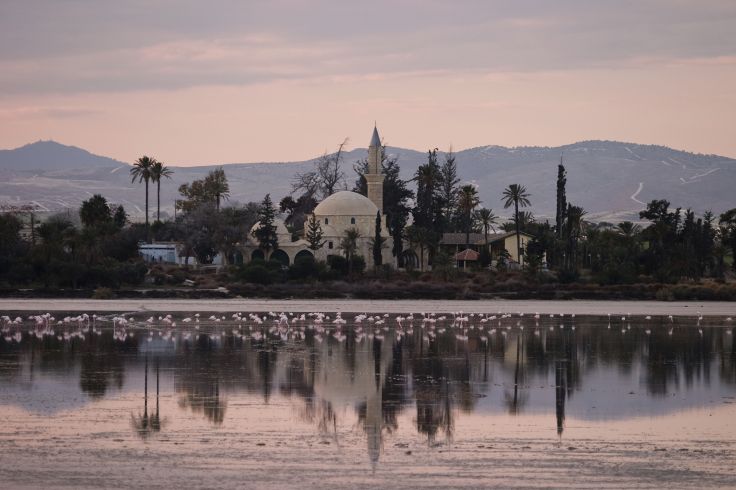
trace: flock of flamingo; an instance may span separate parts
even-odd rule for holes
[[[357,314],[352,319],[352,327],[345,327],[348,322],[339,311],[333,315],[320,312],[302,313],[271,312],[265,313],[235,313],[231,315],[215,314],[205,317],[198,313],[176,320],[171,314],[151,316],[143,320],[129,315],[103,316],[83,314],[58,318],[49,313],[28,316],[25,320],[20,317],[0,316],[1,338],[7,343],[22,341],[24,326],[28,335],[36,338],[55,337],[62,342],[77,338],[84,340],[87,335],[100,335],[105,327],[112,327],[114,340],[121,341],[142,334],[148,343],[157,337],[168,342],[176,342],[178,338],[185,342],[205,335],[216,341],[230,334],[235,338],[250,338],[258,342],[271,335],[284,341],[304,339],[307,330],[312,330],[316,341],[321,342],[328,336],[342,343],[346,339],[345,328],[353,328],[356,342],[373,339],[381,339],[393,328],[398,341],[403,335],[412,335],[417,324],[423,328],[423,340],[428,341],[449,331],[460,341],[468,341],[470,332],[476,334],[481,342],[488,342],[490,337],[498,334],[505,336],[514,329],[522,333],[530,317],[533,322],[534,334],[538,336],[544,327],[550,330],[570,328],[575,331],[575,314],[526,315],[522,312],[514,313],[481,314],[457,312],[444,315],[426,313],[391,316],[387,313],[382,315]],[[631,320],[643,320],[645,325],[654,323],[650,315],[635,319],[629,314],[620,317],[609,314],[607,329],[620,328],[623,335],[631,330]],[[669,323],[668,334],[672,335],[676,319],[670,314],[664,323]],[[702,336],[701,322],[703,317],[699,312],[695,326]],[[644,333],[650,336],[652,329],[648,325]],[[727,317],[725,323],[733,323],[732,317]],[[540,328],[540,322],[549,324]],[[725,331],[731,336],[731,328]]]

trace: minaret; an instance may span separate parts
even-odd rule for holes
[[[381,155],[382,147],[379,135],[377,129],[374,124],[374,129],[368,150],[368,169],[364,177],[367,183],[367,196],[378,208],[383,216],[383,186],[384,176],[381,171]]]

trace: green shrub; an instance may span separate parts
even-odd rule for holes
[[[356,255],[351,258],[352,268],[352,274],[361,274],[365,271],[366,265],[365,259],[361,255]]]
[[[345,257],[338,255],[327,255],[327,263],[331,271],[335,272],[342,276],[347,275],[348,265],[347,260]]]
[[[578,272],[573,270],[574,271],[568,270],[562,270],[558,272],[558,281],[563,284],[569,284],[577,281],[579,276]]]
[[[105,287],[98,287],[93,291],[92,299],[102,299],[100,300],[112,299],[114,296],[112,289]]]
[[[239,266],[237,274],[238,278],[250,283],[265,285],[283,281],[285,278],[284,266],[278,261],[265,261],[261,259],[255,259],[244,265]]]
[[[318,277],[320,270],[319,265],[315,258],[310,256],[302,256],[297,258],[289,268],[288,275],[290,279],[298,280],[309,279]]]
[[[253,265],[249,265],[243,268],[242,274],[242,278],[247,282],[266,285],[270,284],[275,281],[272,272],[265,266],[261,264],[257,264]]]
[[[187,278],[187,272],[181,269],[176,269],[171,272],[172,279],[176,284],[180,284],[184,282]]]
[[[672,292],[669,288],[665,287],[663,287],[658,290],[655,295],[656,300],[661,301],[673,301],[676,299],[675,298]]]
[[[348,262],[345,257],[338,255],[329,255],[327,258],[327,263],[331,271],[335,272],[339,276],[346,276],[348,273]],[[352,273],[355,275],[359,275],[363,273],[366,266],[365,260],[361,255],[356,255],[351,258]]]

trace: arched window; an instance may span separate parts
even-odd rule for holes
[[[324,221],[326,225],[329,224],[329,220],[326,216],[324,220]]]
[[[355,218],[353,217],[351,217],[351,224],[355,224],[356,222]]]
[[[329,249],[333,249],[333,242],[331,241],[328,242],[328,247]]]

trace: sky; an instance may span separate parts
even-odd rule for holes
[[[0,148],[14,148],[34,141],[51,139],[130,163],[144,153],[172,165],[305,160],[333,150],[347,137],[350,147],[367,147],[375,121],[386,144],[419,150],[486,146],[559,145],[592,139],[619,140],[736,157],[736,0],[265,0],[135,0],[111,2],[92,0],[1,0],[0,5]]]

